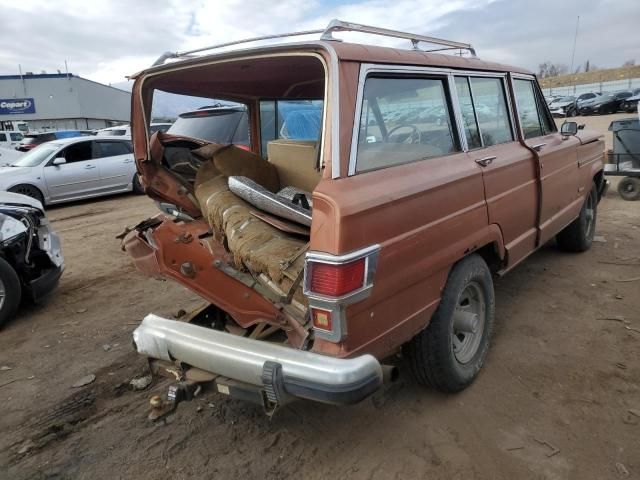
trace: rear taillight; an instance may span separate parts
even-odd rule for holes
[[[304,292],[309,300],[309,308],[312,324],[317,337],[334,342],[341,342],[347,333],[346,312],[346,306],[362,300],[370,295],[377,266],[377,261],[380,248],[377,244],[363,249],[343,255],[334,255],[316,252],[308,252],[305,260],[304,283]]]
[[[333,297],[339,297],[359,289],[363,287],[366,260],[362,258],[346,264],[329,264],[313,262],[308,262],[310,280],[308,286],[310,291],[318,294]]]

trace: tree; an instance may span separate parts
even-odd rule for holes
[[[549,61],[547,61],[539,65],[539,78],[553,77],[563,75],[568,72],[568,67],[563,64],[555,64]]]
[[[625,67],[630,67],[635,66],[635,61],[636,60],[632,59],[624,62],[622,66]]]

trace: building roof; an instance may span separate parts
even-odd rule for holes
[[[63,73],[58,73],[52,74],[43,73],[39,74],[33,74],[11,75],[0,75],[0,80],[13,80],[20,79],[41,78],[60,78],[71,77],[82,78],[69,72],[69,74]]]

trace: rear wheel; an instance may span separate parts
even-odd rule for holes
[[[9,189],[10,192],[22,194],[28,196],[37,200],[44,206],[44,198],[42,192],[36,187],[32,185],[26,184],[19,184]]]
[[[574,252],[583,252],[587,250],[591,247],[595,231],[597,215],[597,189],[594,183],[584,202],[579,215],[576,219],[557,234],[556,238],[558,245],[562,250]]]
[[[480,256],[474,254],[459,261],[451,270],[440,303],[427,328],[414,337],[405,347],[411,369],[418,382],[432,386],[446,392],[458,392],[470,385],[476,378],[487,356],[493,326],[495,311],[495,300],[491,273],[487,265]]]
[[[19,277],[12,266],[4,259],[0,257],[0,326],[4,325],[7,321],[14,317],[20,304],[21,296],[21,286]]]
[[[618,186],[618,192],[623,199],[626,200],[632,201],[640,199],[640,178],[628,177],[624,177],[620,182]]]

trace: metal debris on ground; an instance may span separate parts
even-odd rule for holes
[[[598,243],[607,243],[606,237],[597,235],[595,236],[594,236],[592,241]]]
[[[0,366],[0,371],[5,371],[12,370],[12,368],[8,366],[4,365],[2,366]]]
[[[102,347],[102,349],[106,352],[110,350],[111,349],[111,345],[109,344],[103,344]]]
[[[131,387],[135,390],[143,390],[147,388],[152,382],[152,377],[151,375],[147,375],[145,376],[144,376],[132,379],[130,382]]]
[[[93,374],[89,374],[81,378],[72,385],[73,388],[78,388],[89,384],[94,382],[96,378],[97,377]]]

